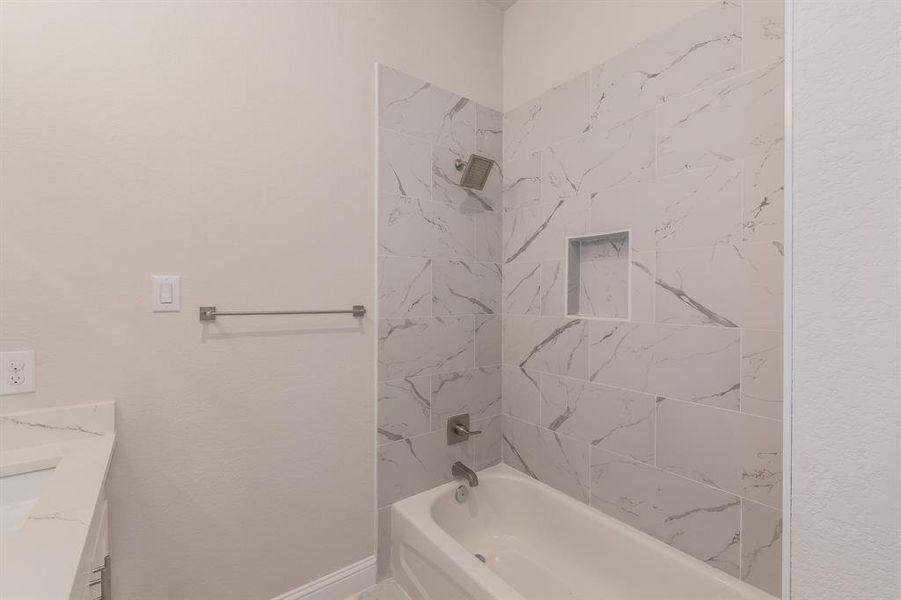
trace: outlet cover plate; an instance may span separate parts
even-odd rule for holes
[[[0,352],[0,395],[7,395],[34,392],[36,388],[35,379],[35,351],[16,351],[14,352]]]

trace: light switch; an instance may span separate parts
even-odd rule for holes
[[[152,277],[153,284],[152,289],[152,307],[153,312],[176,312],[180,311],[180,276],[170,275],[156,275]]]

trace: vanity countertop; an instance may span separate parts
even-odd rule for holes
[[[53,468],[46,485],[21,528],[0,534],[0,598],[7,600],[59,600],[69,598],[77,578],[92,522],[104,498],[104,486],[115,442],[112,426],[113,406],[109,404],[71,408],[84,410],[80,413],[67,408],[68,414],[61,419],[47,410],[0,416],[0,432],[4,438],[4,447],[0,449],[0,477]],[[28,445],[28,438],[43,443]],[[32,429],[36,434],[29,437],[27,429]],[[74,419],[82,423],[65,423]]]

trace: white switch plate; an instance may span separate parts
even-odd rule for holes
[[[180,312],[180,276],[174,275],[154,275],[152,278],[152,308],[153,312]]]
[[[34,392],[36,388],[35,383],[35,364],[34,351],[18,351],[14,352],[0,352],[0,395],[9,395],[23,393]]]

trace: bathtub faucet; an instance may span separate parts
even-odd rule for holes
[[[459,461],[456,461],[452,466],[452,474],[455,478],[460,477],[466,479],[470,487],[475,487],[479,485],[478,476],[474,471]]]

